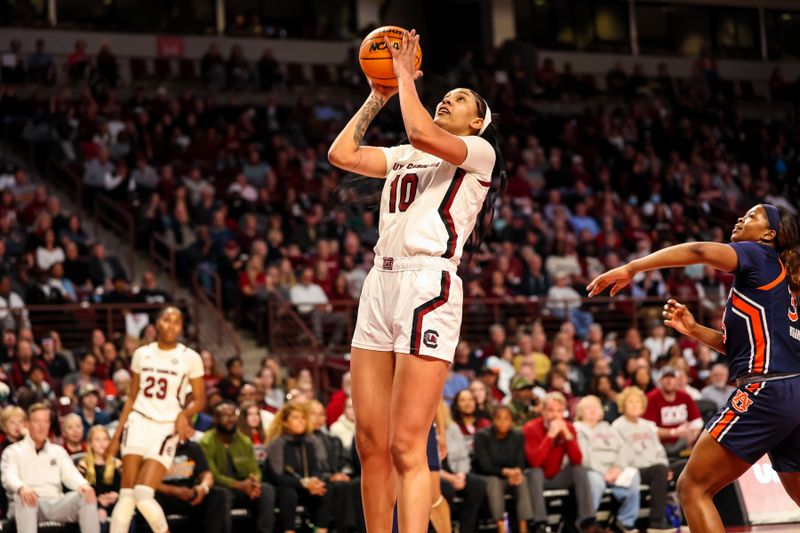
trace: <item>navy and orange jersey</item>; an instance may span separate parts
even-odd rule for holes
[[[723,317],[723,333],[727,358],[732,378],[752,373],[800,372],[800,329],[795,298],[789,288],[787,272],[776,251],[771,247],[754,242],[730,243],[738,256],[738,266]]]

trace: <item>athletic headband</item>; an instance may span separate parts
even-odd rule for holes
[[[762,206],[766,212],[770,228],[774,230],[778,233],[780,232],[780,213],[777,207],[771,204],[762,204]]]
[[[486,104],[486,109],[484,118],[484,122],[479,132],[479,135],[482,135],[491,123],[492,119],[491,111],[487,103],[484,99],[485,106]]]

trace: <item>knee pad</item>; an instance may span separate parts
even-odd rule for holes
[[[155,499],[155,490],[151,487],[144,485],[136,485],[134,488],[134,495],[136,502],[136,507],[145,519],[154,533],[167,533],[168,527],[165,515],[162,509]]]
[[[134,493],[134,489],[128,488],[122,488],[119,492],[119,496],[111,516],[109,533],[128,533],[131,521],[135,511],[136,503]]]

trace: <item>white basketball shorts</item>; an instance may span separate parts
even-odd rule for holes
[[[154,459],[164,465],[169,471],[179,442],[179,436],[175,430],[175,422],[158,422],[136,411],[131,411],[124,427],[121,442],[121,450],[122,456],[129,455],[141,455],[145,460]]]
[[[456,266],[447,259],[435,257],[376,257],[373,268],[366,277],[360,299],[356,326],[352,343],[354,347],[372,350],[428,356],[452,362],[459,339],[462,318],[463,290],[461,279],[456,275]]]

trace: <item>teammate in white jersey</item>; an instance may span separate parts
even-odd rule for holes
[[[427,532],[431,493],[426,454],[427,438],[459,336],[462,310],[462,285],[456,271],[466,240],[480,241],[484,228],[489,226],[496,192],[504,186],[505,176],[488,105],[474,90],[459,88],[448,92],[437,106],[433,119],[420,102],[414,82],[422,73],[413,69],[413,53],[419,38],[414,31],[405,33],[399,49],[386,45],[392,52],[398,88],[371,85],[372,90],[365,103],[337,137],[329,151],[329,160],[337,167],[366,176],[385,179],[380,206],[379,239],[375,247],[375,264],[364,282],[351,351],[352,394],[356,418],[356,444],[362,464],[362,494],[367,527],[370,533],[388,533],[391,529],[394,500],[399,502],[399,530],[408,533]],[[404,124],[410,144],[389,148],[359,146],[368,125],[392,96],[398,93]]]
[[[204,366],[199,354],[178,342],[183,326],[182,314],[176,307],[166,307],[160,314],[156,324],[158,332],[157,342],[140,347],[132,355],[130,393],[121,412],[118,425],[107,453],[112,459],[121,447],[122,456],[121,487],[119,498],[112,514],[110,533],[127,533],[135,510],[139,510],[154,533],[164,533],[169,530],[164,513],[154,497],[154,491],[171,465],[178,443],[191,437],[195,433],[189,420],[204,407]],[[186,394],[190,391],[194,394],[192,401],[185,405]],[[192,504],[199,503],[207,491]]]

